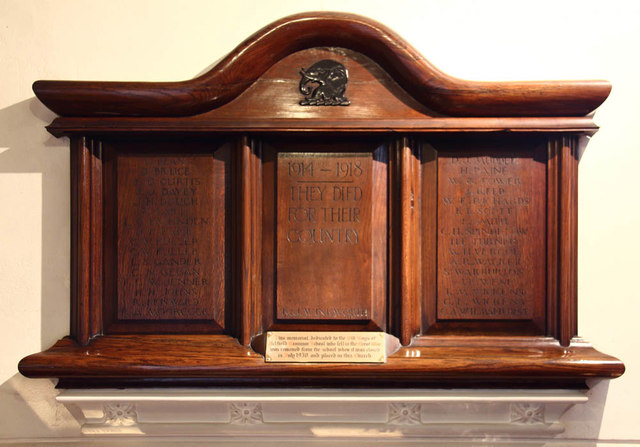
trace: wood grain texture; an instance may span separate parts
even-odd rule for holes
[[[545,257],[540,255],[545,253],[546,203],[546,146],[520,142],[505,143],[494,141],[487,146],[479,141],[469,141],[449,152],[445,145],[439,153],[438,190],[438,292],[437,315],[439,320],[536,320],[542,334],[545,329]]]
[[[437,300],[437,243],[438,227],[437,218],[438,196],[438,152],[429,142],[422,142],[420,150],[421,176],[420,190],[421,204],[420,210],[421,240],[421,246],[420,261],[422,268],[420,273],[421,283],[421,333],[427,333],[431,325],[436,324]]]
[[[260,326],[260,314],[258,310],[261,296],[260,291],[262,267],[260,219],[262,215],[261,167],[259,158],[261,151],[260,144],[245,136],[238,140],[238,165],[236,169],[238,186],[238,200],[234,203],[237,208],[237,224],[235,257],[238,261],[236,268],[235,284],[238,291],[235,302],[235,333],[241,345],[248,345],[257,333]]]
[[[510,132],[527,133],[549,133],[582,132],[588,135],[594,134],[598,128],[589,117],[565,117],[551,118],[537,117],[515,118],[417,118],[395,117],[389,118],[384,115],[371,115],[368,119],[333,120],[328,118],[320,119],[289,119],[233,120],[207,118],[202,116],[179,118],[95,118],[57,118],[47,128],[49,132],[58,137],[68,135],[84,135],[93,133],[118,135],[139,133],[180,134],[204,134],[212,132],[232,132],[240,134],[248,132],[266,134],[275,132],[292,134],[337,132],[354,134],[366,132],[371,133],[406,132],[423,134],[442,133]],[[268,104],[263,104],[263,108],[268,108]]]
[[[544,335],[546,330],[546,259],[539,254],[546,254],[545,238],[547,223],[546,138],[536,135],[436,135],[424,138],[422,146],[422,264],[422,334]]]
[[[281,320],[369,320],[375,299],[384,302],[385,296],[374,297],[373,286],[384,279],[373,275],[372,251],[379,248],[374,246],[373,203],[373,186],[381,181],[373,175],[373,153],[280,152],[278,156],[277,211],[277,291],[276,317]]]
[[[419,220],[421,197],[419,184],[420,180],[419,150],[417,144],[408,138],[402,138],[395,141],[390,159],[390,176],[391,190],[389,215],[391,216],[390,267],[390,288],[391,292],[389,316],[392,331],[405,346],[410,344],[413,337],[419,333],[421,308],[419,300],[421,258],[420,235],[420,224]]]
[[[71,197],[71,249],[72,253],[71,280],[71,333],[79,343],[86,344],[95,336],[102,332],[102,212],[102,167],[101,144],[88,138],[74,138],[71,142],[71,176],[72,180]]]
[[[401,87],[376,63],[360,53],[351,50],[339,48],[310,48],[292,54],[278,61],[235,99],[217,108],[195,116],[181,118],[190,119],[208,120],[212,122],[258,122],[283,120],[324,121],[340,122],[344,121],[365,120],[375,121],[400,117],[405,120],[420,119],[439,115],[414,99]],[[301,69],[321,60],[329,60],[343,65],[348,73],[345,94],[350,102],[349,106],[301,106],[300,101],[305,97],[300,91]]]
[[[555,143],[560,145],[558,149],[560,166],[558,232],[559,243],[558,262],[558,309],[560,326],[558,333],[561,344],[566,346],[577,333],[577,286],[578,282],[577,269],[577,258],[578,236],[577,232],[578,216],[578,167],[577,138],[573,136],[566,136]]]
[[[558,319],[559,317],[558,299],[559,271],[558,266],[559,244],[558,233],[559,227],[558,223],[559,213],[559,191],[560,175],[559,148],[562,138],[550,138],[547,149],[548,153],[547,158],[547,256],[546,264],[547,272],[547,321],[546,334],[558,339],[561,323]]]
[[[464,81],[445,74],[437,69],[397,34],[378,22],[356,15],[340,13],[317,12],[300,14],[287,17],[270,24],[247,39],[208,72],[192,80],[179,82],[104,82],[38,81],[32,86],[36,96],[53,111],[62,116],[188,116],[203,113],[221,106],[236,98],[278,61],[295,52],[316,47],[340,47],[360,52],[378,64],[405,90],[421,104],[444,115],[457,116],[584,116],[600,105],[609,94],[611,86],[605,81],[507,82],[499,83]]]
[[[104,333],[222,333],[225,329],[230,305],[231,287],[230,245],[231,193],[230,171],[232,147],[212,137],[200,140],[155,138],[132,142],[127,139],[112,138],[99,141],[104,161],[101,190],[104,208],[94,222],[95,231],[101,235],[101,256],[92,262],[92,268],[99,268],[104,278],[93,283],[93,287],[103,287],[104,293],[100,306]]]
[[[262,155],[263,202],[262,241],[262,280],[261,309],[264,330],[384,330],[386,326],[387,286],[387,184],[388,146],[376,138],[364,138],[325,136],[315,138],[265,137]],[[306,201],[320,198],[318,189],[313,190],[314,197],[305,197],[306,208],[313,208],[317,221],[304,222],[304,210],[300,216],[301,222],[288,223],[291,198],[283,188],[289,184],[282,169],[287,166],[288,157],[295,161],[299,159],[299,154],[308,154],[307,161],[315,160],[314,169],[336,169],[337,163],[344,169],[357,169],[355,161],[362,170],[361,180],[344,177],[350,189],[332,189],[338,185],[334,176],[323,173],[326,183],[317,183],[305,177],[300,185],[329,186],[321,200]],[[341,215],[352,222],[326,222],[333,217],[329,213],[340,209],[348,214]],[[297,228],[305,233],[295,233],[296,247],[286,241],[287,231]],[[322,227],[333,231],[334,241],[330,241],[326,232],[321,233]],[[344,236],[349,227],[349,240],[336,240],[340,235]],[[310,229],[316,229],[315,243],[310,240]],[[335,311],[343,316],[329,317],[325,314]],[[356,235],[352,230],[357,230],[358,243],[354,245]],[[300,192],[306,192],[304,188],[296,192],[296,200]],[[299,309],[310,314],[297,314]],[[343,154],[353,154],[358,156],[350,157]],[[346,231],[339,234],[336,230]]]
[[[344,384],[379,385],[427,384],[440,381],[451,380],[472,382],[495,381],[505,384],[525,380],[533,380],[548,387],[566,386],[566,380],[581,381],[591,377],[617,377],[625,371],[621,361],[600,353],[579,339],[574,339],[568,347],[561,347],[554,339],[522,337],[514,340],[486,337],[457,337],[417,338],[411,347],[402,348],[389,357],[386,364],[287,364],[265,363],[262,356],[228,336],[204,335],[133,336],[104,336],[84,348],[70,339],[63,339],[47,351],[24,358],[19,365],[19,371],[30,377],[50,377],[54,372],[57,377],[79,381],[114,378],[131,379],[175,378],[208,379],[210,384],[225,384],[250,380],[253,385],[262,384],[291,386],[292,381],[326,385]]]
[[[169,154],[119,154],[117,158],[118,179],[117,184],[117,230],[117,320],[165,321],[174,319],[183,320],[212,320],[223,327],[225,296],[225,250],[220,248],[216,242],[224,239],[224,213],[213,210],[224,210],[224,172],[214,172],[214,158],[209,153]],[[222,190],[214,189],[215,182],[222,180]]]

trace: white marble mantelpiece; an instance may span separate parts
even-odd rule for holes
[[[266,439],[274,437],[294,437],[298,439],[357,438],[393,439],[404,438],[490,438],[501,439],[524,438],[553,438],[565,429],[558,419],[571,405],[588,401],[585,394],[575,390],[397,390],[363,389],[355,390],[313,389],[125,389],[121,390],[63,390],[57,398],[81,421],[83,434],[102,435],[112,434],[173,436],[184,435],[226,437],[239,435]]]

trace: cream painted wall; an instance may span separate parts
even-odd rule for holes
[[[564,417],[569,438],[640,441],[637,406],[640,401],[640,343],[637,329],[640,301],[637,284],[640,246],[637,230],[640,225],[640,149],[636,132],[640,117],[640,25],[640,1],[440,1],[318,0],[310,4],[291,1],[162,1],[0,0],[0,341],[0,441],[45,437],[72,437],[78,435],[78,425],[65,409],[55,404],[52,382],[28,380],[17,374],[16,365],[21,357],[46,348],[67,333],[69,314],[69,177],[67,141],[55,139],[43,129],[55,116],[35,99],[30,87],[36,79],[129,80],[183,80],[200,73],[258,28],[285,15],[311,9],[350,11],[372,17],[395,29],[438,67],[457,77],[481,80],[608,78],[614,85],[613,93],[594,117],[602,129],[592,140],[580,164],[579,241],[579,332],[601,350],[624,360],[628,370],[622,378],[593,385],[591,402],[572,410]]]

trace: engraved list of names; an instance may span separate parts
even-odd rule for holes
[[[213,160],[211,156],[161,156],[124,156],[118,158],[118,319],[162,320],[173,319],[198,320],[215,318],[214,285],[222,282],[222,270],[214,266],[219,263],[213,249],[214,232],[218,231],[213,214]]]
[[[529,157],[517,156],[511,153],[498,152],[482,155],[454,154],[438,157],[438,284],[437,314],[439,319],[530,319],[536,317],[544,303],[545,285],[545,214],[544,209],[545,165]]]
[[[281,319],[328,320],[367,320],[371,318],[372,270],[372,153],[279,153],[277,171],[277,317]]]

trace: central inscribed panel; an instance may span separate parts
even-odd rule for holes
[[[373,273],[373,228],[372,223],[373,153],[314,153],[284,152],[277,156],[277,319],[302,320],[368,320],[372,318]]]

